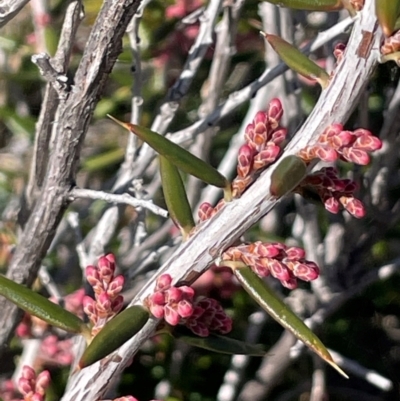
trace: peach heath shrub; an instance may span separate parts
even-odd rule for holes
[[[222,307],[216,300],[209,298],[201,297],[194,299],[195,291],[190,287],[186,286],[176,287],[171,285],[172,281],[172,277],[167,274],[163,274],[157,279],[154,293],[145,300],[144,304],[155,317],[160,319],[163,318],[169,325],[174,326],[180,324],[186,326],[195,334],[204,337],[208,336],[211,331],[217,332],[223,334],[230,332],[232,328],[232,320],[227,316]]]

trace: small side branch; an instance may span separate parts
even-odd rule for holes
[[[152,201],[137,199],[126,193],[122,194],[114,194],[108,193],[101,191],[92,190],[88,189],[74,188],[70,193],[70,199],[73,200],[79,198],[87,198],[95,200],[101,200],[105,201],[109,203],[120,204],[126,204],[135,207],[135,208],[140,207],[147,209],[160,216],[167,218],[168,216],[168,211],[158,206],[154,205]]]

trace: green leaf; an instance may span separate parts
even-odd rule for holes
[[[220,173],[210,165],[192,154],[178,145],[169,140],[163,136],[144,127],[133,124],[122,122],[111,116],[107,115],[113,120],[136,135],[145,142],[157,152],[166,158],[179,169],[191,175],[192,175],[209,184],[224,189],[224,196],[226,201],[230,201],[232,198],[230,182]]]
[[[265,0],[268,2],[279,6],[291,8],[295,9],[317,11],[332,11],[337,10],[343,8],[342,2],[339,0]]]
[[[195,223],[193,217],[192,212],[181,176],[177,168],[164,157],[160,155],[159,157],[162,186],[165,200],[170,216],[174,222],[180,229],[185,240],[194,226],[195,228]]]
[[[273,318],[285,328],[287,329],[306,345],[345,377],[348,377],[333,360],[330,354],[319,338],[308,328],[298,316],[293,313],[273,291],[269,288],[265,282],[248,267],[238,268],[233,270],[235,275],[243,287],[256,302]]]
[[[395,31],[396,21],[400,14],[400,0],[375,0],[376,12],[377,18],[385,35],[390,36]]]
[[[90,331],[88,327],[80,318],[32,290],[5,277],[0,274],[0,294],[28,313],[37,317],[43,320],[49,324],[69,332],[82,334],[86,338],[90,338]]]
[[[246,343],[242,341],[231,338],[227,336],[223,336],[214,334],[211,334],[207,337],[200,337],[188,330],[182,327],[175,327],[173,331],[169,334],[175,338],[188,344],[197,347],[211,351],[224,354],[235,355],[235,354],[257,356],[264,356],[266,352],[262,345],[255,345]]]
[[[307,78],[316,80],[320,84],[323,89],[327,88],[329,81],[329,74],[323,69],[292,45],[278,36],[270,34],[262,33],[279,56],[288,66],[288,67]]]
[[[109,321],[93,339],[84,352],[79,362],[78,367],[81,369],[90,365],[102,359],[114,351],[139,332],[149,319],[149,313],[143,306],[135,305],[124,310]]]
[[[307,167],[304,161],[300,158],[293,155],[291,155],[286,157],[280,162],[273,172],[271,176],[271,184],[270,189],[271,195],[279,198],[293,190],[307,175]]]

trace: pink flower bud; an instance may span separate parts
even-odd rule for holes
[[[102,292],[97,298],[97,310],[100,312],[109,312],[111,309],[111,300],[109,296],[106,292]]]
[[[265,257],[273,257],[277,256],[280,252],[280,248],[279,250],[275,245],[276,244],[272,244],[257,242],[254,251],[254,253],[258,256],[262,258]]]
[[[354,144],[354,146],[360,149],[371,152],[382,148],[382,141],[378,138],[371,135],[363,135],[358,137]],[[355,133],[360,130],[357,130],[353,132]]]
[[[122,291],[124,283],[125,278],[121,275],[118,275],[111,281],[108,287],[107,292],[108,293],[110,297],[114,297]]]
[[[18,381],[18,389],[23,396],[29,397],[29,395],[32,395],[34,391],[34,389],[32,385],[32,379],[28,379],[24,377],[21,377]]]
[[[271,273],[271,275],[281,281],[285,281],[289,280],[290,276],[289,270],[287,268],[284,264],[274,259],[270,259],[268,265],[268,267]]]
[[[82,302],[84,311],[88,314],[88,313],[92,314],[95,313],[95,301],[89,296],[85,295]]]
[[[115,265],[115,259],[113,255],[112,254],[108,254],[108,255],[100,257],[98,263],[98,267],[99,275],[100,279],[105,281],[106,282],[110,282],[114,274],[116,266]]]
[[[214,209],[213,208],[210,203],[206,202],[203,202],[200,206],[198,210],[198,217],[200,221],[205,221],[209,219],[212,215]]]
[[[290,247],[286,249],[286,257],[289,259],[294,259],[296,260],[301,259],[305,257],[305,253],[304,249],[297,247]]]
[[[179,315],[183,318],[189,318],[193,313],[193,307],[192,303],[187,300],[183,300],[179,302],[177,306],[177,311]]]
[[[362,150],[352,147],[350,148],[344,148],[341,153],[341,154],[345,160],[361,165],[365,165],[369,164],[370,160],[368,153]]]
[[[189,301],[192,301],[194,297],[195,293],[194,289],[192,287],[186,286],[182,286],[180,287],[179,287],[182,292],[182,296],[184,300],[185,299]]]
[[[281,103],[279,99],[275,98],[270,101],[268,109],[268,115],[271,128],[276,129],[283,114],[283,108]]]
[[[177,311],[172,307],[168,304],[164,307],[164,318],[167,323],[173,326],[177,325],[179,323],[180,319],[180,317]]]
[[[297,279],[293,277],[288,280],[284,281],[281,281],[281,284],[285,287],[291,290],[296,289],[297,287]]]
[[[287,129],[285,128],[280,128],[274,132],[271,137],[270,141],[276,144],[276,145],[280,145],[286,138],[287,134]]]
[[[262,124],[267,125],[268,123],[268,114],[264,111],[260,111],[258,112],[257,112],[254,118],[253,123],[255,126],[261,123]]]
[[[87,266],[85,270],[86,280],[87,278],[88,283],[92,286],[98,285],[100,283],[99,274],[97,268],[94,266]]]
[[[314,153],[316,157],[317,157],[323,161],[330,162],[337,160],[338,156],[338,155],[337,151],[332,148],[328,148],[323,146],[318,145],[314,145]]]
[[[152,315],[157,318],[160,319],[164,317],[164,311],[165,313],[164,306],[155,304],[150,304],[149,307],[149,309]]]
[[[49,386],[51,381],[51,377],[49,371],[45,370],[46,371],[43,371],[37,376],[36,381],[36,392],[40,393],[40,394],[44,395],[46,390]]]
[[[172,281],[172,277],[168,274],[163,274],[157,278],[156,285],[156,290],[162,291],[168,289],[171,285]]]
[[[167,303],[174,302],[179,302],[182,298],[182,292],[180,288],[176,287],[171,287],[165,292],[166,296],[166,301]]]
[[[34,380],[36,377],[35,371],[30,366],[26,365],[24,365],[22,369],[22,377],[28,380]]]
[[[340,201],[346,210],[352,215],[357,218],[363,218],[365,215],[365,208],[362,202],[359,200],[353,197],[342,197],[341,196]]]
[[[255,150],[251,147],[246,144],[241,146],[238,153],[238,161],[237,172],[239,177],[245,177],[250,173],[254,155],[255,154]]]

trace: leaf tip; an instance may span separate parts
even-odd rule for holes
[[[130,124],[128,123],[123,122],[114,117],[109,114],[107,114],[107,117],[110,118],[110,119],[118,124],[128,130],[130,130]]]
[[[333,360],[326,360],[336,371],[344,377],[344,378],[349,379],[349,377]]]

